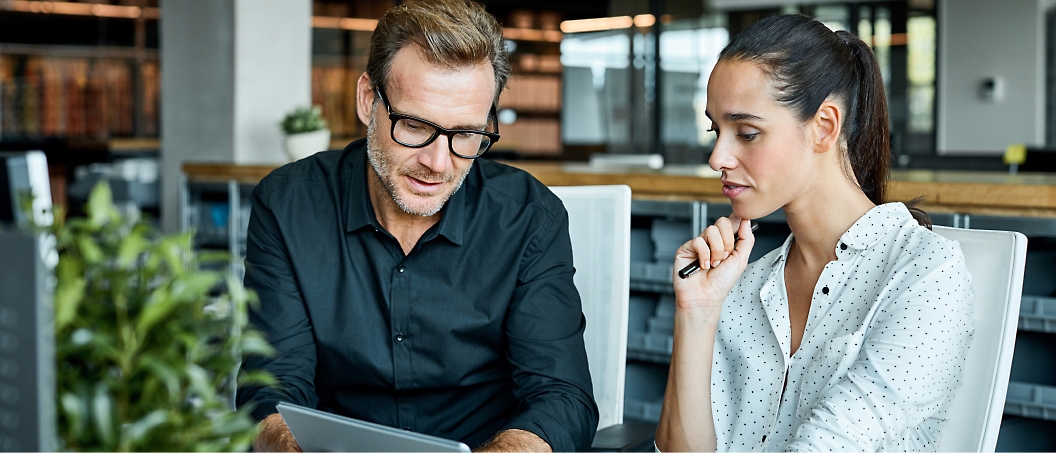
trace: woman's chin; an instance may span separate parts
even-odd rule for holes
[[[742,219],[746,219],[753,220],[765,217],[777,211],[781,207],[768,207],[755,203],[749,203],[738,201],[731,201],[733,215],[740,217]]]

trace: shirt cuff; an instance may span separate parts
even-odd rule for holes
[[[552,451],[557,452],[572,452],[577,451],[576,446],[571,435],[565,428],[554,422],[546,420],[542,420],[529,414],[523,414],[506,425],[503,429],[518,429],[531,432],[537,435],[550,446]]]
[[[250,414],[254,420],[258,423],[270,415],[278,412],[276,405],[281,401],[270,399],[254,401],[248,404],[254,405],[250,411]]]

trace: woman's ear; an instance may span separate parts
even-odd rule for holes
[[[814,131],[813,143],[815,152],[820,153],[824,153],[837,148],[840,142],[841,129],[843,116],[842,108],[836,103],[830,100],[826,100],[821,105],[812,121],[811,125]]]
[[[370,119],[373,109],[375,93],[372,82],[365,71],[358,80],[357,85],[357,96],[356,100],[357,114],[358,118],[364,125],[369,127]]]

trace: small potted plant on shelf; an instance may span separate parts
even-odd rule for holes
[[[59,211],[52,226],[37,227],[54,239],[58,253],[54,305],[58,449],[80,451],[247,451],[257,431],[247,408],[231,409],[230,398],[239,363],[246,354],[268,354],[272,350],[260,333],[247,326],[247,306],[254,298],[226,268],[227,254],[195,252],[191,245],[191,232],[167,237],[133,214],[124,214],[113,204],[109,187],[101,182],[92,191],[86,207],[87,217],[65,219]],[[275,379],[264,373],[242,373],[236,382],[273,383]]]
[[[316,105],[309,108],[305,107],[299,107],[288,113],[280,124],[283,131],[286,135],[285,140],[285,149],[292,160],[298,160],[329,148],[331,134],[326,121],[322,116],[320,107]]]

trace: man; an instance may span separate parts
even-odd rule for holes
[[[465,0],[436,0],[395,7],[379,23],[372,37],[367,70],[357,82],[357,112],[368,128],[367,139],[284,166],[265,178],[255,190],[247,244],[246,285],[260,294],[261,306],[251,313],[251,321],[263,330],[277,350],[276,357],[247,359],[246,368],[270,370],[281,382],[277,388],[252,386],[239,389],[238,404],[252,404],[262,429],[255,450],[298,448],[274,406],[282,400],[378,423],[458,440],[481,450],[534,451],[589,449],[598,421],[583,343],[584,320],[574,283],[567,214],[557,196],[525,172],[478,158],[498,139],[494,105],[510,73],[499,24],[478,4]]]

